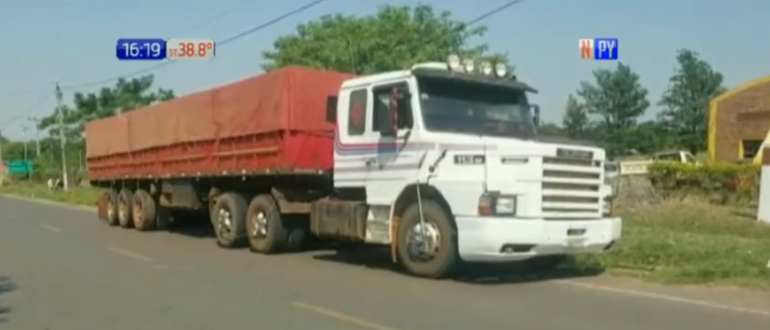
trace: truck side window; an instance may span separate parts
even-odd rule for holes
[[[364,133],[366,124],[366,113],[368,92],[364,88],[351,92],[350,97],[350,102],[348,112],[348,127],[347,129],[348,135],[353,136],[361,135]]]
[[[391,92],[394,86],[390,86],[377,88],[373,89],[374,107],[374,112],[372,118],[373,123],[372,127],[374,131],[379,132],[379,127],[380,121],[388,120],[390,99]],[[397,115],[398,118],[397,129],[412,128],[412,121],[411,104],[407,100],[404,107],[399,107]]]

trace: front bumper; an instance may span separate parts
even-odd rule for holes
[[[622,222],[620,218],[607,218],[591,220],[564,220],[560,221],[537,219],[475,217],[461,217],[456,217],[458,233],[459,254],[464,261],[473,262],[502,262],[522,260],[543,255],[586,253],[596,253],[604,251],[620,239],[621,235]]]

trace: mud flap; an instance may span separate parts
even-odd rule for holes
[[[101,219],[106,219],[107,217],[107,200],[106,195],[107,197],[108,192],[105,191],[100,194],[98,199],[96,203],[97,209],[97,214],[100,220]]]
[[[397,256],[398,240],[398,231],[400,216],[393,216],[391,223],[390,230],[390,238],[391,258],[393,263],[397,263],[398,260]]]

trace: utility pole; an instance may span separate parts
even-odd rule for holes
[[[64,191],[67,191],[69,186],[68,179],[67,167],[66,150],[65,151],[66,143],[64,133],[63,113],[62,104],[62,95],[59,84],[56,83],[55,91],[57,102],[57,115],[59,135],[61,152],[62,170],[62,175],[63,187]]]
[[[25,125],[22,126],[24,137],[23,145],[24,155],[24,161],[27,161],[28,159],[28,142],[27,137],[28,127]]]
[[[3,141],[2,131],[0,129],[0,167],[2,167],[3,163],[3,149],[2,145]]]
[[[0,169],[1,169],[5,168],[3,160],[3,154],[2,141],[3,137],[2,135],[2,131],[0,131]],[[6,174],[1,171],[0,172],[0,186],[4,185],[5,175]]]
[[[40,127],[39,129],[40,123],[40,119],[31,117],[30,120],[31,121],[35,123],[35,141],[36,153],[37,159],[39,159],[41,155],[40,140]]]

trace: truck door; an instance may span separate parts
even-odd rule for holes
[[[336,188],[345,188],[364,189],[369,168],[365,161],[372,157],[372,147],[376,140],[372,131],[368,118],[372,117],[370,89],[365,87],[351,90],[343,90],[339,96],[337,108],[337,118],[338,122],[334,144],[334,183]]]
[[[419,149],[419,143],[411,132],[413,121],[411,108],[415,98],[410,95],[415,95],[414,90],[406,80],[371,86],[372,104],[372,114],[371,118],[372,138],[376,145],[376,153],[365,160],[369,169],[366,181],[367,203],[372,206],[390,207],[404,187],[416,179],[419,159],[423,150]],[[391,117],[390,105],[394,90],[401,91],[410,91],[402,94],[409,99],[401,101],[396,118]],[[394,118],[396,129],[395,134],[383,134],[383,122],[393,123]]]

